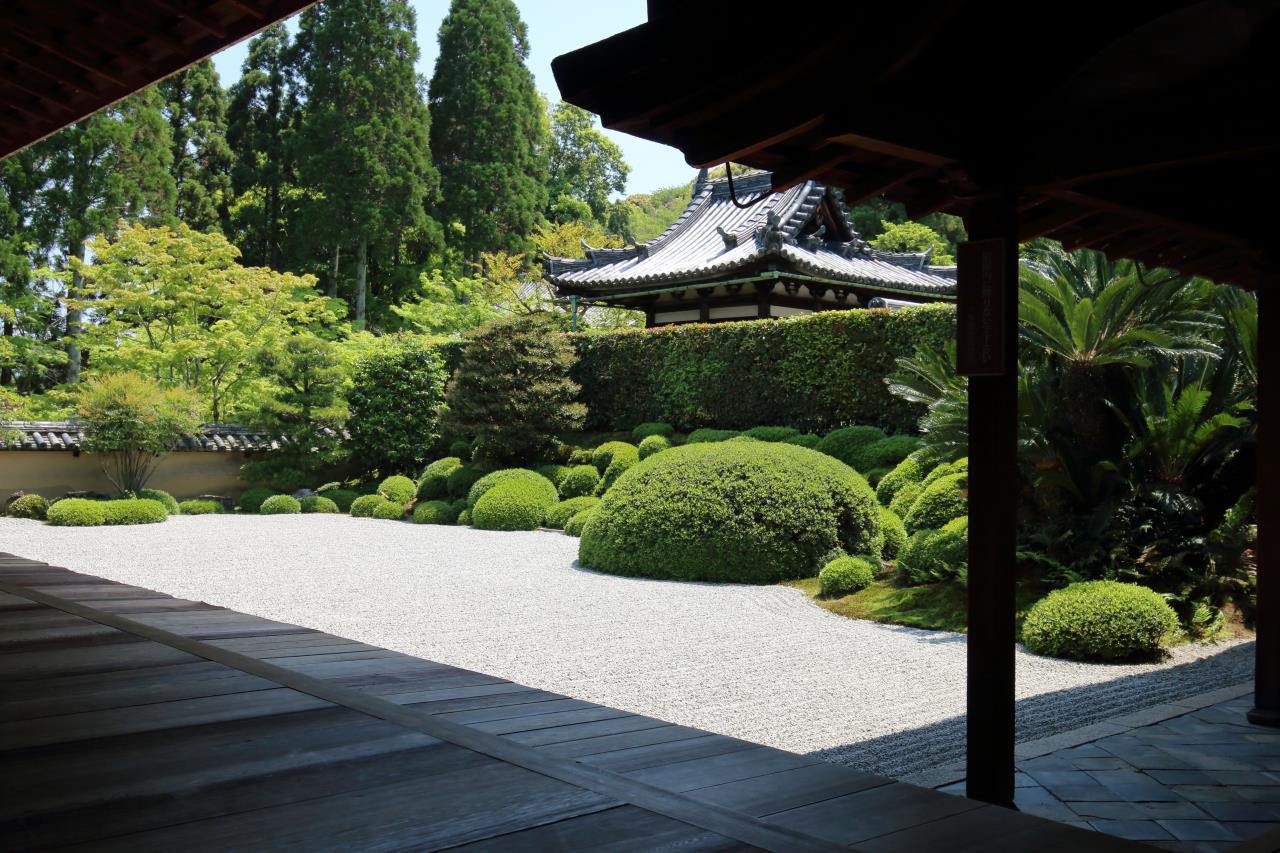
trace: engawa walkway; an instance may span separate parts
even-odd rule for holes
[[[0,554],[0,831],[0,848],[11,851],[71,846],[127,850],[380,850],[473,847],[499,849],[724,850],[728,849],[913,851],[924,850],[1144,850],[1144,846],[738,740],[643,717],[313,631]]]

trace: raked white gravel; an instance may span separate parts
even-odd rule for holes
[[[159,525],[63,529],[28,520],[0,519],[0,551],[335,634],[623,709],[799,752],[820,752],[826,758],[896,776],[960,759],[963,734],[965,636],[850,620],[830,614],[790,588],[680,583],[613,577],[576,568],[578,539],[548,531],[505,533],[324,515],[262,516],[179,516]],[[1035,738],[1248,679],[1253,671],[1250,642],[1181,646],[1162,664],[1113,666],[1082,664],[1018,654],[1019,739]]]

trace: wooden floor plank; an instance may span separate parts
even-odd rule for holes
[[[7,697],[0,702],[0,722],[26,720],[123,708],[195,698],[251,692],[279,688],[275,682],[232,670],[210,673],[207,677],[189,676],[141,683],[135,679],[121,679],[122,683],[114,689],[102,687],[68,696],[65,691],[47,691],[42,695],[23,700],[12,700]]]
[[[681,792],[769,774],[805,766],[819,764],[818,760],[762,746],[755,747],[707,757],[644,768],[627,774],[632,778],[669,789]]]
[[[586,764],[619,773],[626,773],[643,769],[716,756],[757,747],[754,743],[722,735],[701,734],[696,737],[665,741],[581,756],[579,760]]]
[[[785,770],[770,774],[688,790],[688,796],[744,812],[758,817],[821,802],[887,784],[889,780],[877,775],[852,771],[847,767],[823,763]]]
[[[144,642],[133,638],[123,638],[118,642],[65,649],[24,651],[12,651],[3,655],[0,664],[7,679],[18,680],[142,668],[200,661],[198,657],[167,646]]]
[[[767,818],[770,823],[803,829],[806,833],[844,845],[860,845],[864,841],[933,822],[957,814],[982,807],[981,803],[963,798],[921,789],[895,782],[805,806],[769,814]]]
[[[632,806],[620,806],[607,810],[565,820],[453,848],[454,853],[540,853],[553,850],[568,851],[593,851],[613,853],[641,853],[658,850],[681,851],[685,853],[732,853],[757,849],[732,840]]]

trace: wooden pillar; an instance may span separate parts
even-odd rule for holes
[[[1016,516],[1019,479],[1017,464],[1017,297],[1018,289],[1016,209],[1012,195],[975,204],[964,220],[971,242],[960,247],[958,278],[958,361],[961,373],[969,376],[969,535],[967,674],[967,797],[1012,808],[1014,789],[1015,661],[1015,580]]]
[[[1254,708],[1247,714],[1250,721],[1259,725],[1280,726],[1280,546],[1280,491],[1274,478],[1280,467],[1280,438],[1263,436],[1265,432],[1280,431],[1280,334],[1280,294],[1274,291],[1280,287],[1280,277],[1273,277],[1258,288],[1258,421],[1256,459],[1257,478],[1255,508],[1258,530],[1255,554],[1257,560],[1255,674]]]
[[[697,291],[699,314],[699,323],[710,323],[710,304],[709,300],[714,288],[699,288]]]
[[[756,283],[755,288],[757,292],[757,317],[761,319],[770,317],[771,294],[774,286],[774,281],[766,282]]]

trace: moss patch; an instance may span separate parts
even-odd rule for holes
[[[859,592],[836,598],[819,598],[819,580],[815,577],[785,582],[781,584],[801,590],[818,606],[845,617],[933,630],[967,632],[966,589],[962,584],[952,582],[906,587],[895,586],[891,580],[880,578]],[[1019,631],[1024,613],[1043,595],[1043,590],[1019,584],[1016,598],[1017,618]]]

